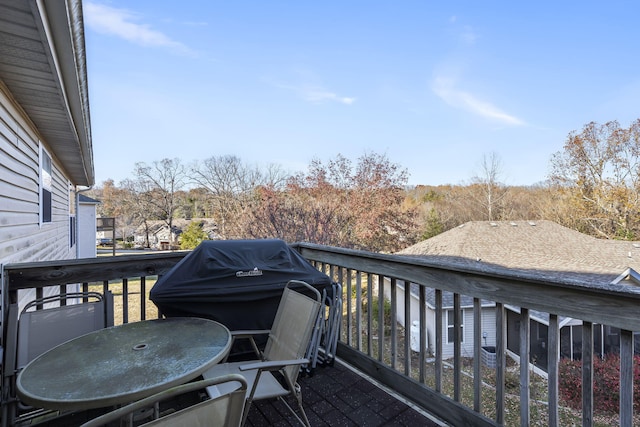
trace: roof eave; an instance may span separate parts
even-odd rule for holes
[[[47,135],[47,129],[41,130],[57,157],[61,159],[74,184],[84,186],[94,185],[94,170],[89,107],[87,73],[84,38],[84,27],[82,15],[82,5],[80,0],[36,0],[31,9],[41,18],[36,20],[43,44],[48,48],[50,65],[55,74],[54,79],[58,86],[62,101],[61,105],[65,107],[64,115],[72,140],[59,141],[60,137]]]

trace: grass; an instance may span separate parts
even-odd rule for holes
[[[144,297],[140,298],[143,294],[141,281],[139,278],[135,279],[129,279],[126,284],[127,292],[127,305],[126,322],[133,322],[143,320],[141,314],[144,311],[146,320],[156,319],[160,316],[157,308],[152,301],[149,300],[149,292],[153,285],[156,281],[158,277],[146,277],[144,289]],[[114,297],[114,325],[125,323],[124,296],[123,291],[125,287],[122,281],[109,281],[109,289],[112,293]],[[89,285],[89,290],[102,293],[103,289],[102,283]]]

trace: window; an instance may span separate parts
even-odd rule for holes
[[[74,246],[76,243],[76,219],[75,215],[73,215],[69,217],[69,224],[70,228],[69,232],[70,240],[70,248]]]
[[[69,234],[70,238],[69,243],[69,247],[72,248],[76,243],[77,238],[76,233],[76,225],[77,221],[76,216],[76,204],[77,202],[76,197],[76,193],[74,188],[69,181],[67,185],[69,190],[68,204],[69,206]]]
[[[454,310],[447,310],[447,343],[454,343]],[[463,312],[461,309],[460,314],[460,318],[461,322],[460,327],[460,336],[461,342],[464,342],[464,319]]]
[[[40,178],[41,194],[41,223],[48,223],[52,221],[52,163],[51,158],[45,150],[41,148],[41,174]]]

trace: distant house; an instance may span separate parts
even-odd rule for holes
[[[94,167],[89,114],[88,92],[81,5],[79,0],[61,1],[0,1],[0,107],[0,228],[0,264],[20,262],[77,258],[79,212],[78,191],[94,184]]]
[[[397,254],[409,256],[456,259],[458,263],[466,263],[475,267],[486,265],[500,266],[515,270],[534,271],[540,277],[551,279],[556,278],[568,278],[578,282],[594,284],[627,283],[631,286],[637,286],[640,282],[635,272],[640,270],[640,242],[600,240],[548,221],[473,221],[465,224],[405,249]],[[531,354],[537,365],[546,368],[546,353],[548,314],[531,311]],[[581,321],[569,318],[560,318],[561,334],[561,354],[566,357],[580,358],[579,350],[581,343]],[[519,352],[519,327],[520,307],[507,306],[507,349],[516,358]],[[473,332],[472,299],[461,295],[461,308],[463,312],[463,354],[473,354]],[[616,349],[619,341],[616,330],[605,325],[595,325],[596,351],[602,354]],[[482,331],[487,333],[482,345],[495,346],[495,315],[491,302],[482,301]],[[433,291],[427,293],[427,330],[429,338],[435,335]],[[443,291],[443,326],[450,328],[452,323],[452,294]],[[417,285],[411,285],[412,313],[417,321],[419,314]],[[444,357],[452,356],[453,348],[445,334],[443,346]],[[398,321],[403,322],[404,318],[403,308],[398,306]],[[398,285],[401,293],[407,288],[403,282]]]
[[[474,331],[473,310],[473,298],[461,295],[460,304],[462,317],[461,332],[462,339],[461,350],[463,356],[473,357],[473,335]],[[443,292],[442,303],[443,314],[442,319],[443,329],[443,359],[454,357],[454,348],[453,321],[454,311],[453,294],[449,292]],[[435,291],[432,287],[426,290],[426,304],[425,308],[426,320],[427,350],[434,355],[436,333],[435,328],[436,312]],[[495,316],[495,302],[482,300],[481,305],[481,316],[482,322],[481,329],[486,335],[483,346],[495,346],[496,327]],[[415,284],[409,284],[411,295],[411,320],[413,324],[419,327],[419,287]],[[397,305],[397,321],[404,326],[405,311],[404,306],[404,297],[407,287],[407,282],[397,281],[397,301],[403,301]],[[389,297],[390,287],[388,281],[384,286],[387,299]],[[420,349],[414,348],[414,352]]]
[[[202,224],[203,229],[210,239],[217,239],[217,226],[212,219],[204,218],[195,218],[193,219],[173,219],[171,231],[166,222],[161,220],[147,221],[146,225],[140,225],[136,230],[134,236],[134,245],[137,247],[147,247],[147,242],[149,248],[160,250],[166,250],[175,249],[179,244],[181,235],[191,222],[198,222]]]
[[[96,206],[101,202],[81,194],[78,197],[78,203],[79,207],[77,215],[78,218],[77,225],[78,232],[77,247],[78,258],[89,258],[96,257],[97,254],[94,236],[96,228]]]

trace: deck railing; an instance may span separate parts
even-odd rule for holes
[[[606,325],[620,329],[620,391],[620,410],[611,423],[623,426],[633,426],[633,375],[634,331],[640,331],[640,293],[637,288],[620,285],[597,286],[546,279],[549,272],[516,272],[492,266],[472,267],[458,260],[433,258],[421,259],[300,243],[293,246],[307,259],[343,286],[343,316],[338,356],[437,417],[455,426],[533,425],[538,424],[556,426],[572,422],[588,426],[594,425],[594,382],[593,361],[596,356],[593,344],[593,325]],[[80,284],[82,290],[109,290],[114,293],[116,325],[160,315],[148,298],[148,292],[155,280],[181,260],[186,254],[181,252],[6,265],[3,269],[3,306],[17,301],[20,289],[35,289],[36,295],[42,295],[44,287],[57,286],[63,293],[72,284]],[[582,410],[567,410],[559,398],[560,319],[571,318],[582,321]],[[548,313],[546,378],[540,377],[529,363],[513,365],[507,345],[508,319],[517,308],[519,360],[531,360],[530,321],[533,313]],[[493,344],[495,368],[481,365],[482,352],[487,343]],[[487,326],[487,312],[495,329],[487,336],[479,325]],[[409,326],[414,319],[421,326],[412,338]],[[435,335],[430,337],[426,326],[431,325]],[[452,357],[444,352],[449,346],[453,346]],[[6,322],[3,317],[3,338]]]
[[[633,407],[634,331],[640,331],[640,289],[632,285],[596,285],[569,280],[558,280],[562,275],[546,271],[515,271],[478,262],[476,267],[464,260],[447,257],[414,258],[298,243],[295,248],[307,259],[342,284],[344,292],[344,309],[343,329],[338,346],[338,356],[414,402],[430,413],[456,426],[528,425],[594,425],[594,414],[600,416],[594,405],[594,358],[599,356],[594,350],[594,325],[618,328],[620,365],[619,390],[620,401],[618,414],[601,416],[605,423],[630,427],[635,424]],[[582,409],[577,411],[565,407],[559,397],[560,321],[571,318],[581,324],[581,381]],[[545,373],[539,375],[534,363],[521,363],[512,368],[510,354],[523,361],[532,360],[531,313],[547,315]],[[495,345],[495,369],[481,366],[483,346],[488,337]],[[415,318],[421,326],[414,337],[420,343],[416,353],[411,350],[409,327],[398,326],[411,324]],[[518,342],[516,352],[508,351],[508,325],[515,326]],[[486,336],[487,313],[493,313],[494,336]],[[435,332],[432,344],[427,341],[427,322],[432,322]],[[471,354],[463,351],[463,336],[471,336]],[[445,346],[453,346],[453,357],[443,357]],[[516,313],[518,322],[507,323]],[[462,306],[463,299],[472,301],[469,306]],[[463,308],[469,315],[462,316]]]

